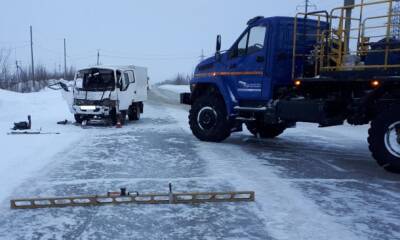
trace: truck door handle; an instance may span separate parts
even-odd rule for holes
[[[265,58],[262,56],[257,56],[256,58],[256,62],[261,63],[265,61]]]
[[[237,65],[235,64],[231,64],[229,67],[229,69],[232,69],[237,67]]]

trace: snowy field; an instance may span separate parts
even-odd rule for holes
[[[70,147],[72,143],[80,139],[83,133],[74,127],[70,126],[65,126],[61,127],[55,123],[69,117],[67,104],[62,100],[60,92],[48,90],[39,93],[23,94],[0,90],[0,144],[1,148],[0,167],[0,183],[2,183],[0,189],[0,200],[3,200],[7,196],[27,178],[38,173],[42,169],[54,161],[54,155]],[[7,136],[14,122],[27,121],[27,115],[31,115],[32,119],[32,130],[50,133],[61,132],[60,136],[55,134],[36,136]]]
[[[180,94],[178,93],[190,92],[190,86],[188,85],[174,85],[167,84],[159,86],[159,89],[167,90],[172,92]]]
[[[1,147],[0,170],[0,239],[7,239],[319,239],[400,239],[400,176],[388,173],[378,167],[369,154],[366,139],[367,127],[345,126],[321,129],[312,124],[299,124],[298,128],[288,130],[279,138],[272,140],[258,140],[246,132],[236,134],[221,144],[199,142],[190,132],[187,122],[187,108],[177,104],[179,92],[187,91],[189,87],[162,86],[151,90],[149,101],[145,105],[145,113],[139,122],[130,123],[121,129],[106,127],[93,127],[85,129],[71,125],[62,126],[56,125],[57,121],[73,118],[58,92],[48,91],[31,94],[19,94],[1,91],[0,98],[0,126],[0,143]],[[9,198],[43,196],[65,196],[85,194],[100,194],[123,187],[140,192],[166,192],[170,181],[177,191],[213,191],[254,190],[256,194],[256,203],[226,203],[195,205],[126,205],[97,207],[31,210],[9,210]],[[23,121],[28,113],[32,115],[34,129],[41,129],[47,132],[60,132],[60,135],[24,136],[6,136],[13,121]]]

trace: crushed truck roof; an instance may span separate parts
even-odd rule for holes
[[[79,71],[89,69],[95,69],[93,68],[101,69],[118,70],[125,70],[139,68],[145,68],[147,67],[143,67],[134,65],[102,65],[98,66],[88,67],[80,69],[79,70]]]

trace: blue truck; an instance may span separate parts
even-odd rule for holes
[[[400,172],[400,71],[400,41],[392,35],[391,24],[382,25],[384,35],[377,38],[374,34],[368,36],[366,29],[375,28],[369,20],[381,18],[390,22],[392,18],[391,13],[376,16],[360,15],[358,28],[349,27],[356,17],[349,17],[350,12],[358,7],[361,14],[371,3],[366,4],[362,2],[358,4],[335,8],[331,12],[321,11],[304,14],[300,13],[294,17],[256,17],[248,21],[246,29],[228,50],[221,52],[221,36],[217,37],[216,51],[215,55],[199,63],[190,84],[191,92],[181,94],[181,103],[191,105],[189,116],[189,125],[194,135],[202,141],[221,142],[230,136],[233,132],[241,131],[244,124],[252,134],[262,138],[273,138],[283,133],[287,128],[294,127],[297,122],[318,123],[320,127],[326,127],[340,125],[346,122],[353,125],[371,124],[368,141],[373,156],[379,165],[392,172]],[[386,5],[391,9],[391,0],[376,2],[376,5]]]

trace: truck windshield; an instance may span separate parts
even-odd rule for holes
[[[86,70],[82,70],[78,72],[77,79],[82,79],[82,89],[88,91],[113,91],[115,88],[115,81],[114,72],[113,70],[101,69],[88,69]]]

